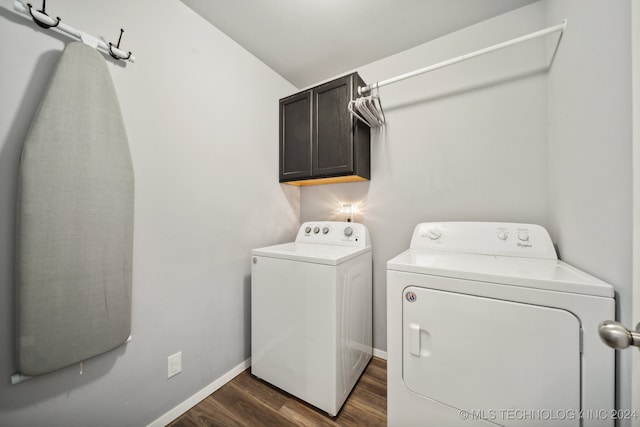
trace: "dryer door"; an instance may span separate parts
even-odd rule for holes
[[[407,387],[414,392],[449,406],[470,411],[470,417],[485,419],[501,425],[540,425],[541,420],[548,420],[554,425],[579,425],[580,393],[580,322],[571,312],[553,308],[414,287],[404,289],[403,308],[403,380]]]

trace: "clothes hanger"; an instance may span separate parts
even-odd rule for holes
[[[362,96],[350,101],[347,106],[349,111],[358,119],[365,123],[370,127],[381,127],[386,123],[386,119],[379,97],[379,88],[375,86],[376,93],[371,92],[368,96]]]

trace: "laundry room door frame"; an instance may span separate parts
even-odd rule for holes
[[[632,282],[633,310],[632,314],[633,324],[627,326],[632,328],[640,322],[640,3],[636,1],[631,1],[631,36],[632,86],[632,138],[633,198],[632,218],[633,234],[632,263]],[[632,377],[631,394],[631,409],[640,415],[640,351],[636,349],[629,349],[633,352],[631,372]],[[632,420],[631,427],[640,427],[640,416]]]

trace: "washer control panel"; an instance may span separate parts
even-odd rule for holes
[[[326,221],[319,221],[317,222],[307,222],[302,225],[299,230],[295,241],[298,243],[314,243],[356,247],[365,247],[370,246],[369,234],[367,228],[362,224],[350,222]]]
[[[414,230],[411,245],[411,249],[430,249],[451,252],[469,253],[502,256],[514,256],[556,260],[557,256],[551,239],[547,231],[542,226],[531,224],[480,222],[436,222],[418,224]]]

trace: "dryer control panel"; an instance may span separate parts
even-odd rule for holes
[[[347,246],[357,248],[365,248],[371,246],[368,230],[363,224],[350,222],[326,221],[319,221],[315,222],[307,222],[303,223],[298,232],[295,243],[313,243],[342,246]]]
[[[556,252],[548,232],[542,226],[530,224],[483,222],[435,222],[418,224],[414,230],[410,249],[431,249],[440,251],[503,256],[511,256],[544,259],[557,260]]]

